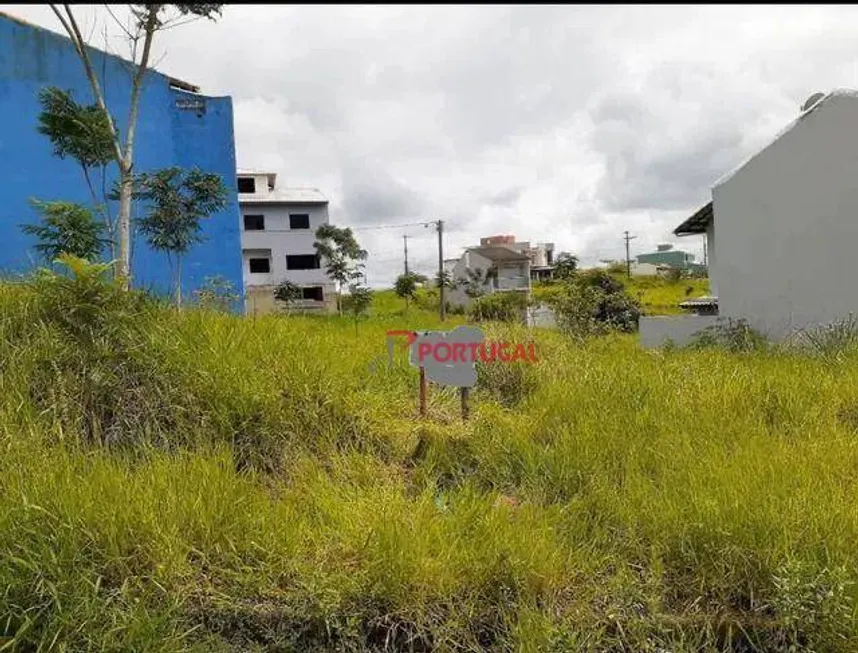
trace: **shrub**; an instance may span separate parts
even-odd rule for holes
[[[684,274],[682,269],[675,267],[671,267],[666,271],[664,276],[665,280],[669,283],[677,283],[683,278]]]
[[[47,262],[52,262],[63,253],[89,260],[97,259],[107,243],[104,234],[105,226],[96,220],[89,209],[83,206],[68,202],[44,202],[33,200],[34,207],[41,215],[41,222],[37,224],[28,224],[21,227],[23,232],[38,239],[35,249],[43,254]]]
[[[823,325],[803,330],[797,334],[793,341],[793,345],[812,354],[824,358],[840,359],[847,351],[856,349],[858,345],[858,319],[851,313],[847,318]]]
[[[608,264],[606,270],[608,274],[627,274],[627,267],[626,263],[619,261],[615,261]]]
[[[140,443],[142,439],[156,439],[174,425],[173,417],[181,404],[176,396],[180,389],[147,344],[151,331],[155,329],[156,302],[142,293],[124,291],[116,281],[107,280],[110,264],[91,264],[73,256],[62,256],[58,261],[70,270],[68,275],[42,269],[35,278],[39,329],[31,336],[39,338],[40,346],[35,348],[28,394],[35,404],[67,429],[78,432],[85,441],[103,444],[123,444]]]
[[[528,299],[525,294],[517,292],[499,292],[474,299],[468,312],[470,318],[479,321],[487,320],[513,322],[522,320],[522,312],[528,307]]]
[[[211,277],[207,277],[202,287],[194,292],[199,307],[208,310],[212,310],[220,312],[229,312],[233,305],[240,300],[239,294],[235,292],[234,286],[229,280],[219,274]]]
[[[274,295],[275,301],[284,305],[287,310],[294,304],[301,300],[302,296],[302,289],[290,280],[284,280],[275,288]]]
[[[605,333],[610,331],[631,332],[636,330],[641,311],[638,302],[626,292],[624,285],[604,270],[594,269],[579,273],[564,284],[560,292],[548,300],[555,312],[557,322],[560,329],[570,334],[581,337]]]
[[[734,353],[757,351],[767,348],[768,342],[764,336],[752,328],[745,319],[737,319],[729,318],[704,329],[693,337],[687,346],[692,349],[699,349],[712,347],[725,349]]]

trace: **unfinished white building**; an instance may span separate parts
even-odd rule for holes
[[[275,310],[274,291],[278,284],[288,280],[301,288],[302,298],[292,306],[298,310],[331,311],[335,305],[335,287],[325,273],[314,247],[316,228],[329,222],[327,198],[316,188],[276,188],[276,173],[240,170],[237,174],[239,200],[241,215],[241,235],[244,282],[246,290],[246,313],[263,313]]]

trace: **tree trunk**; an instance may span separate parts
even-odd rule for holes
[[[69,4],[63,4],[65,15],[58,9],[57,5],[51,4],[50,7],[59,20],[71,40],[82,63],[96,103],[108,118],[108,122],[113,142],[114,156],[119,168],[120,176],[120,188],[119,209],[117,217],[117,232],[119,243],[119,256],[115,265],[115,274],[122,288],[126,289],[130,288],[130,231],[134,137],[139,110],[139,100],[145,75],[148,68],[154,34],[158,28],[158,14],[164,5],[145,5],[146,13],[141,26],[143,41],[143,50],[141,58],[132,77],[132,81],[126,139],[124,147],[110,117],[102,90],[88,54],[86,42]]]
[[[182,291],[181,287],[182,279],[182,257],[177,254],[176,261],[175,290],[176,304],[177,309],[181,309],[182,303]]]
[[[115,229],[115,225],[110,212],[109,204],[107,195],[106,174],[107,174],[106,165],[102,165],[100,174],[101,188],[101,195],[103,210],[103,214],[108,234],[110,251],[111,261],[115,261],[117,254],[117,246]]]
[[[115,262],[115,276],[120,282],[121,287],[127,290],[130,286],[130,228],[131,206],[133,187],[133,182],[131,172],[121,165],[120,172],[120,182],[119,205],[116,228],[118,237],[119,255]]]

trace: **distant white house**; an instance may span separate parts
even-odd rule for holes
[[[452,274],[457,286],[446,293],[448,300],[453,306],[467,307],[472,301],[466,291],[467,283],[470,277],[469,272],[473,275],[481,275],[483,283],[477,284],[481,294],[512,291],[530,293],[530,261],[527,256],[508,247],[500,245],[468,247],[452,269]]]
[[[276,286],[287,279],[301,288],[303,297],[294,307],[304,310],[331,310],[335,304],[335,288],[323,270],[314,246],[316,228],[329,222],[327,198],[315,188],[277,188],[275,173],[241,170],[237,174],[239,204],[241,212],[241,236],[244,283],[247,291],[246,308],[247,313],[262,313],[272,311],[276,306],[273,295]]]
[[[751,326],[777,341],[796,331],[842,319],[858,311],[857,255],[858,237],[858,91],[837,90],[825,95],[815,94],[803,106],[800,115],[760,151],[714,185],[711,200],[674,230],[675,235],[706,234],[710,287],[717,304],[717,316],[699,315],[676,318],[642,318],[640,326],[641,343],[646,346],[659,346],[669,337],[678,344],[688,340],[694,332],[725,318],[745,318]]]

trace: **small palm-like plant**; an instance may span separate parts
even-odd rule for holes
[[[32,204],[42,217],[40,224],[30,224],[22,225],[22,231],[38,239],[35,249],[41,253],[47,261],[52,262],[63,254],[67,254],[90,261],[98,258],[108,241],[104,237],[104,225],[95,220],[90,210],[83,206],[69,202],[44,202],[32,199]]]

